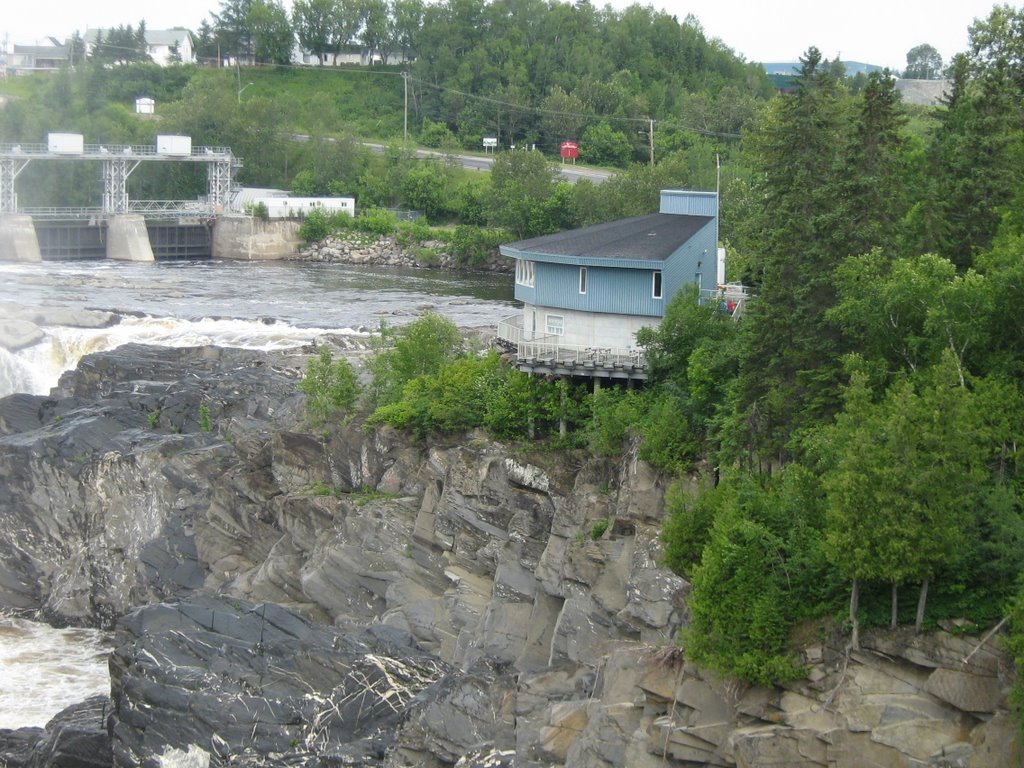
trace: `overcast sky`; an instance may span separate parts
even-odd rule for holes
[[[953,54],[966,49],[968,27],[975,18],[986,18],[995,3],[990,0],[846,0],[842,3],[819,0],[654,0],[650,4],[682,19],[690,13],[697,17],[709,37],[716,37],[750,61],[794,61],[811,45],[817,46],[825,57],[866,62],[899,70],[905,67],[907,50],[923,42],[935,46],[947,63]],[[221,4],[218,0],[9,0],[0,19],[0,42],[6,35],[10,43],[28,44],[43,43],[48,35],[63,40],[76,30],[132,24],[144,19],[151,30],[182,26],[193,30]],[[613,5],[619,9],[630,4],[628,0],[614,0]],[[599,8],[605,0],[591,0]],[[290,11],[291,0],[283,0]]]

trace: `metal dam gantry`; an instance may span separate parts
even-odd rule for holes
[[[234,174],[241,164],[228,147],[192,146],[190,136],[157,136],[157,145],[84,144],[80,134],[50,134],[48,144],[0,144],[0,215],[21,213],[37,218],[79,218],[83,216],[103,218],[127,214],[138,214],[147,219],[192,218],[211,218],[227,209],[232,194]],[[31,161],[90,161],[102,163],[102,203],[100,208],[61,208],[19,209],[15,182],[19,175]],[[130,201],[126,182],[141,162],[154,162],[203,163],[207,168],[208,191],[207,200],[157,201]]]

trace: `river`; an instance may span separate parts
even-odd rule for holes
[[[173,346],[209,344],[265,349],[305,344],[326,333],[365,335],[383,323],[402,325],[431,309],[465,328],[493,327],[513,310],[513,280],[507,275],[457,275],[431,270],[407,270],[284,262],[159,262],[146,264],[100,261],[29,264],[0,264],[0,308],[14,307],[28,318],[33,308],[92,309],[113,312],[119,322],[106,328],[79,328],[57,325],[44,326],[45,339],[13,354],[0,348],[0,396],[16,392],[47,393],[63,371],[75,366],[82,354],[109,349],[131,341]]]
[[[0,348],[0,397],[15,392],[48,393],[63,371],[74,367],[82,355],[134,342],[173,346],[204,344],[269,349],[306,344],[325,334],[366,336],[383,322],[393,325],[405,324],[430,309],[464,328],[489,328],[514,311],[512,276],[506,275],[457,275],[429,270],[407,270],[284,262],[161,262],[145,264],[99,261],[73,261],[35,264],[0,263],[0,306],[8,316],[31,318],[42,308],[65,310],[99,310],[112,313],[115,323],[98,329],[55,324],[41,326],[44,337],[37,343],[12,353]],[[92,630],[55,630],[44,625],[0,616],[0,728],[44,725],[59,709],[109,688],[106,660],[110,637]]]

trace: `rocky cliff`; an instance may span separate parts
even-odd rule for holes
[[[385,428],[367,432],[357,424],[313,432],[302,423],[302,400],[294,388],[309,350],[268,354],[212,348],[181,350],[130,346],[84,359],[49,397],[13,396],[0,402],[0,527],[0,604],[56,622],[117,625],[118,649],[112,657],[112,699],[104,727],[86,736],[108,738],[116,765],[598,766],[1000,766],[1020,763],[1005,699],[1013,668],[993,643],[940,632],[921,638],[867,633],[860,653],[848,652],[843,635],[821,630],[806,647],[807,677],[783,689],[746,688],[687,665],[671,641],[686,619],[687,583],[659,565],[663,480],[635,458],[617,462],[493,443],[485,435],[421,442]],[[40,764],[64,730],[60,721],[44,732],[2,737]]]

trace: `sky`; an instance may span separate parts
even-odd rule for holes
[[[900,70],[906,66],[906,52],[924,42],[936,47],[945,62],[967,47],[967,30],[974,19],[988,17],[995,0],[847,0],[839,2],[816,0],[652,0],[647,4],[676,16],[680,20],[693,13],[709,38],[717,38],[749,61],[795,61],[813,44],[827,58],[868,63]],[[87,28],[137,25],[141,18],[151,30],[181,26],[195,30],[201,21],[220,8],[220,0],[45,0],[11,1],[0,17],[0,43],[45,44],[48,35],[62,40]],[[614,7],[625,8],[632,0],[611,0]],[[606,0],[591,0],[595,6],[602,7]],[[291,0],[284,0],[285,7],[290,10]]]

